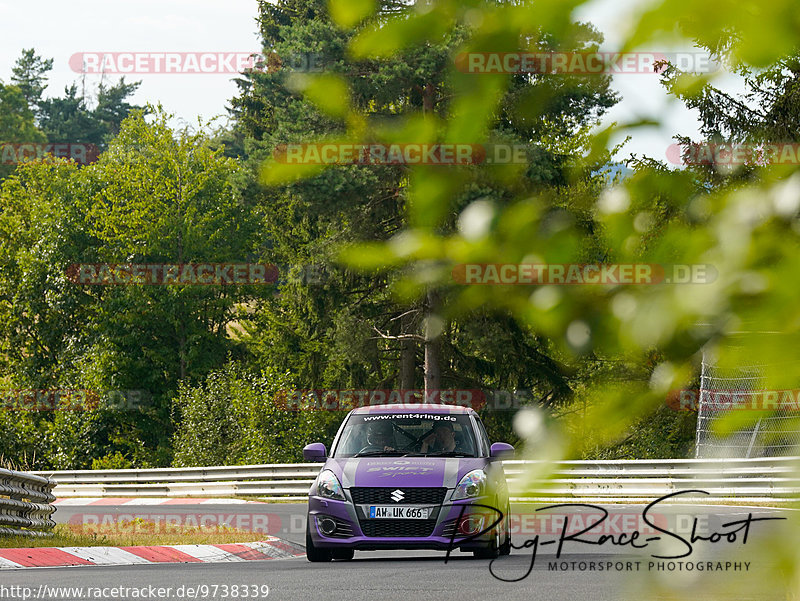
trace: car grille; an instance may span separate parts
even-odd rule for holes
[[[452,537],[456,529],[456,524],[457,520],[451,520],[453,521],[446,522],[443,526],[442,536],[447,537]]]
[[[440,505],[444,500],[447,490],[446,488],[415,488],[393,487],[382,488],[376,487],[363,487],[359,488],[351,488],[350,491],[354,504],[400,504],[404,505],[413,504],[433,504]],[[405,496],[401,501],[397,502],[390,497],[395,490],[401,490]]]
[[[370,537],[430,537],[436,524],[436,520],[397,520],[383,519],[381,520],[360,521],[360,526],[365,536]]]

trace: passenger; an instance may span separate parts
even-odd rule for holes
[[[427,453],[432,451],[439,452],[456,451],[458,446],[455,435],[455,432],[452,424],[445,422],[437,422],[434,427],[434,432],[423,439],[420,452]]]

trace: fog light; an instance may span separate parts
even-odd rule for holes
[[[464,518],[459,525],[459,530],[462,534],[471,535],[481,531],[483,528],[484,518],[480,516],[474,516],[472,517]]]
[[[317,519],[317,523],[320,530],[324,535],[330,535],[334,533],[337,527],[336,523],[333,519],[326,517]]]

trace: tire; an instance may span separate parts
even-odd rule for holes
[[[476,559],[494,559],[498,557],[500,553],[499,533],[499,529],[495,527],[493,540],[489,543],[487,547],[483,549],[474,550],[473,554]]]
[[[332,559],[332,553],[328,550],[316,548],[314,545],[310,532],[311,524],[310,526],[310,520],[307,521],[306,542],[306,555],[309,562],[330,562]]]
[[[335,549],[330,552],[333,560],[352,560],[354,556],[354,549]]]
[[[508,517],[510,514],[510,503],[507,507],[505,523],[505,537],[504,542],[500,545],[499,550],[499,555],[504,556],[510,555],[511,551],[511,537],[509,529],[509,522]]]

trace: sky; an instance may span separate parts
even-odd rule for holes
[[[257,0],[138,0],[134,3],[99,0],[27,0],[0,0],[0,20],[5,26],[0,42],[0,81],[9,82],[12,66],[24,48],[35,48],[39,55],[55,59],[46,96],[62,95],[64,87],[80,80],[80,73],[73,68],[81,60],[75,54],[105,52],[162,52],[251,53],[260,50],[256,20]],[[617,158],[625,158],[631,153],[644,154],[663,160],[675,134],[697,137],[697,118],[687,108],[669,97],[653,74],[622,74],[614,76],[613,87],[622,97],[622,101],[609,112],[604,123],[659,117],[663,122],[662,127],[639,128]],[[196,123],[198,117],[206,120],[218,115],[225,115],[229,99],[236,95],[237,89],[231,73],[148,74],[127,75],[126,81],[143,81],[133,100],[136,104],[160,103],[176,117],[176,122]],[[631,15],[641,7],[641,0],[592,0],[574,16],[594,23],[606,36],[605,49],[613,50],[631,23]],[[87,75],[84,83],[92,90],[100,80],[100,75]],[[115,82],[119,75],[106,78]]]

